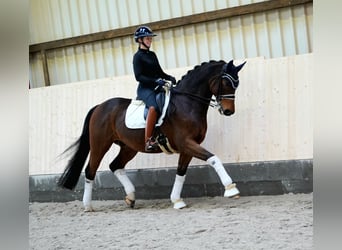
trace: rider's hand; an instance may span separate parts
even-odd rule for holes
[[[159,86],[164,86],[165,85],[165,81],[162,79],[160,78],[155,81]]]
[[[169,89],[172,87],[172,83],[170,82],[165,82],[165,85],[163,85]]]

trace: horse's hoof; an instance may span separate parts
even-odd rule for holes
[[[127,197],[125,198],[125,202],[127,205],[128,206],[131,208],[134,208],[135,204],[135,200],[132,200]]]
[[[86,206],[84,210],[84,212],[94,212],[95,211],[92,206]]]
[[[174,209],[181,209],[186,207],[187,206],[182,199],[178,199],[180,200],[173,201],[174,207],[173,205]]]
[[[234,198],[238,198],[240,197],[239,195],[240,193],[238,189],[237,190],[236,185],[237,184],[233,183],[229,185],[225,188],[224,197]],[[239,197],[236,197],[237,196]]]

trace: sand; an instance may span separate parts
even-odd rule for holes
[[[128,208],[123,201],[93,201],[95,212],[84,213],[81,201],[77,201],[62,203],[29,203],[29,241],[30,249],[131,249],[213,249],[217,250],[224,249],[254,250],[259,249],[283,249],[300,250],[313,249],[313,211],[312,194],[286,194],[274,196],[245,196],[238,199],[229,199],[222,197],[185,198],[188,207],[181,210],[173,209],[169,200],[137,200],[135,209]]]

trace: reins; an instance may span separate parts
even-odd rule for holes
[[[193,98],[206,105],[210,105],[211,107],[210,102],[214,99],[210,98],[207,98],[196,95],[188,92],[180,91],[172,87],[171,89],[171,93],[177,93],[175,94],[185,95]]]

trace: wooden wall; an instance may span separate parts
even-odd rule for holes
[[[208,115],[208,131],[206,139],[202,145],[220,157],[222,161],[226,163],[297,159],[309,159],[313,158],[313,58],[313,54],[304,54],[295,56],[267,59],[261,57],[247,59],[247,64],[240,73],[240,85],[236,94],[236,113],[231,117],[223,117],[215,110],[210,107]],[[85,116],[91,107],[109,98],[117,96],[134,97],[137,85],[132,74],[119,77],[56,85],[48,88],[35,88],[29,90],[29,175],[42,174],[61,173],[65,167],[67,159],[59,159],[58,155],[64,151],[80,134]],[[127,167],[133,169],[167,167],[173,167],[177,165],[178,155],[152,155],[139,153],[137,157],[130,162]],[[108,166],[117,152],[117,147],[113,146],[101,163],[100,170],[108,170]],[[166,72],[175,75],[178,79],[193,67],[174,69]],[[207,164],[198,160],[192,160],[191,164]]]

